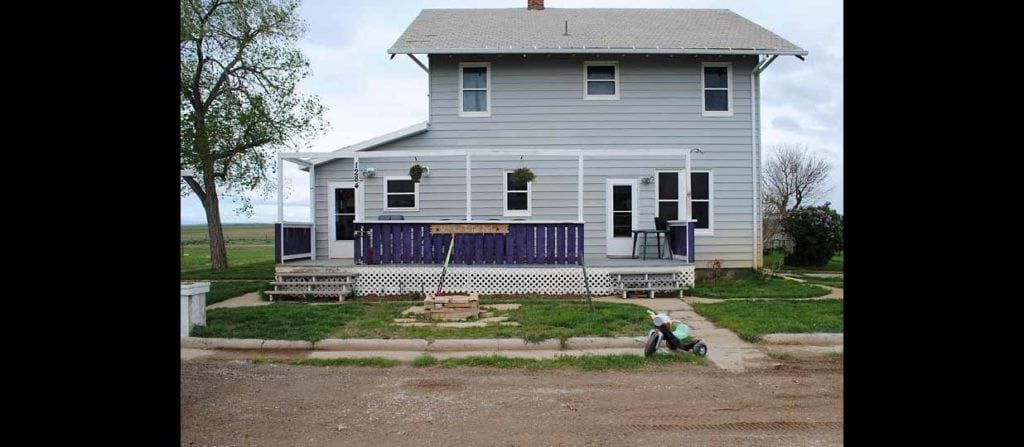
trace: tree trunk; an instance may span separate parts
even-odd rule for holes
[[[225,243],[219,210],[219,199],[217,195],[216,187],[211,166],[210,168],[205,170],[204,174],[206,199],[204,205],[207,220],[210,250],[211,268],[215,271],[223,271],[228,269],[228,264]]]

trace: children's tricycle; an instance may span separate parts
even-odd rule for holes
[[[680,340],[687,338],[689,329],[688,326],[677,320],[672,320],[666,313],[656,313],[647,309],[649,319],[650,319],[656,328],[649,330],[644,349],[644,356],[648,357],[654,354],[664,338],[671,350],[680,350],[690,352],[702,357],[706,355],[707,347],[700,339],[684,344]]]

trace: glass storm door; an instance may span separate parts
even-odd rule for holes
[[[354,222],[357,212],[357,190],[353,182],[332,182],[330,186],[329,229],[329,258],[352,258],[354,251]]]
[[[632,231],[638,227],[637,207],[637,184],[635,179],[607,179],[606,184],[606,252],[608,257],[619,256],[630,256],[632,251]]]

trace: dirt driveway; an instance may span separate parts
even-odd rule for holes
[[[633,372],[582,372],[574,369],[540,371],[475,368],[382,368],[257,365],[221,360],[182,360],[182,446],[366,445],[491,445],[514,446],[547,445],[842,445],[842,376],[841,359],[788,360],[777,370],[730,373],[711,367],[680,364]]]

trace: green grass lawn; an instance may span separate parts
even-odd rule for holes
[[[271,287],[267,281],[215,281],[210,283],[210,291],[206,297],[206,304],[210,305],[251,292],[257,292],[263,290],[267,290]]]
[[[685,291],[685,295],[712,298],[804,298],[824,296],[830,293],[829,289],[776,277],[737,273],[734,277],[723,277],[716,280],[706,279],[699,280],[692,289]]]
[[[273,246],[237,246],[227,245],[229,270],[221,272],[215,272],[211,270],[209,248],[207,244],[184,245],[184,252],[181,258],[181,276],[183,280],[251,279],[272,280],[274,275]]]
[[[207,314],[207,326],[194,328],[191,335],[201,337],[252,338],[314,341],[329,337],[346,338],[522,338],[532,341],[551,339],[562,339],[574,336],[642,336],[649,325],[644,308],[630,304],[608,303],[595,303],[595,313],[591,314],[584,301],[549,301],[537,300],[526,302],[518,309],[494,314],[509,317],[509,321],[517,321],[522,326],[504,326],[493,324],[486,327],[462,328],[404,327],[392,326],[392,319],[401,317],[400,312],[410,306],[411,302],[351,303],[314,305],[310,304],[276,304],[265,306],[209,310]]]
[[[225,239],[227,244],[267,244],[272,245],[274,241],[273,224],[222,224]],[[181,225],[181,240],[187,244],[196,244],[205,243],[208,239],[208,231],[206,225]]]
[[[844,268],[844,261],[842,252],[837,253],[824,267],[795,267],[782,265],[784,259],[785,253],[780,250],[775,250],[763,256],[763,267],[777,269],[780,271],[793,272],[843,272]]]
[[[758,341],[761,335],[772,333],[802,333],[821,332],[838,333],[843,331],[843,300],[824,300],[802,301],[780,300],[771,301],[761,300],[736,300],[719,303],[694,303],[693,308],[715,324],[730,329],[744,339],[750,341]]]

